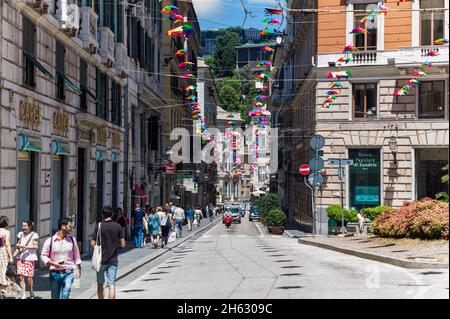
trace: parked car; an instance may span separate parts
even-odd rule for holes
[[[249,217],[249,221],[259,220],[260,217],[260,213],[259,209],[255,204],[250,210]]]
[[[234,206],[235,207],[231,206],[226,208],[225,213],[230,212],[233,218],[233,222],[241,223],[241,216],[242,218],[241,212],[239,208]],[[223,219],[223,224],[224,222],[224,217]],[[225,214],[224,215],[225,217]]]

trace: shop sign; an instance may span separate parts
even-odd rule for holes
[[[101,128],[97,129],[97,144],[99,144],[105,146],[106,146],[107,142],[107,132],[108,134],[107,128]]]
[[[167,163],[163,165],[162,165],[161,169],[163,174],[170,174],[172,175],[176,173],[176,164],[174,163]]]
[[[120,133],[116,132],[112,132],[112,146],[115,147],[120,147],[121,139]]]
[[[54,112],[53,115],[53,127],[54,129],[64,133],[67,134],[69,130],[69,115],[65,112]]]
[[[19,108],[20,120],[27,123],[34,124],[40,124],[41,120],[41,110],[40,106],[36,103],[34,104],[23,102],[21,102]]]

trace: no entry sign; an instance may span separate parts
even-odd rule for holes
[[[300,166],[299,171],[301,175],[305,176],[310,174],[311,170],[310,166],[306,164],[304,164]]]

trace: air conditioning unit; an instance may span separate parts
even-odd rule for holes
[[[99,41],[99,49],[98,53],[99,53],[102,63],[111,68],[115,62],[115,58],[114,53],[115,50],[114,45],[115,45],[114,40],[114,34],[109,27],[101,27],[98,29]]]
[[[48,14],[50,10],[50,0],[25,0],[26,3],[35,10],[41,14]]]
[[[78,37],[82,40],[82,47],[90,53],[92,54],[96,54],[99,46],[97,39],[97,24],[98,16],[95,12],[91,7],[81,7],[81,29]]]
[[[68,0],[57,0],[58,8],[56,12],[56,18],[59,23],[59,28],[64,32],[70,36],[76,36],[80,27],[80,9],[76,3],[72,3]]]

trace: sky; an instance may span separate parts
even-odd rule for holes
[[[200,25],[202,31],[203,30],[226,28],[230,26],[242,26],[244,22],[245,14],[240,0],[193,0],[193,1]],[[251,12],[252,18],[249,14],[244,26],[244,28],[248,28],[253,27],[263,29],[263,25],[262,21],[265,17],[264,12],[264,7],[277,7],[277,0],[243,0],[246,9]]]

